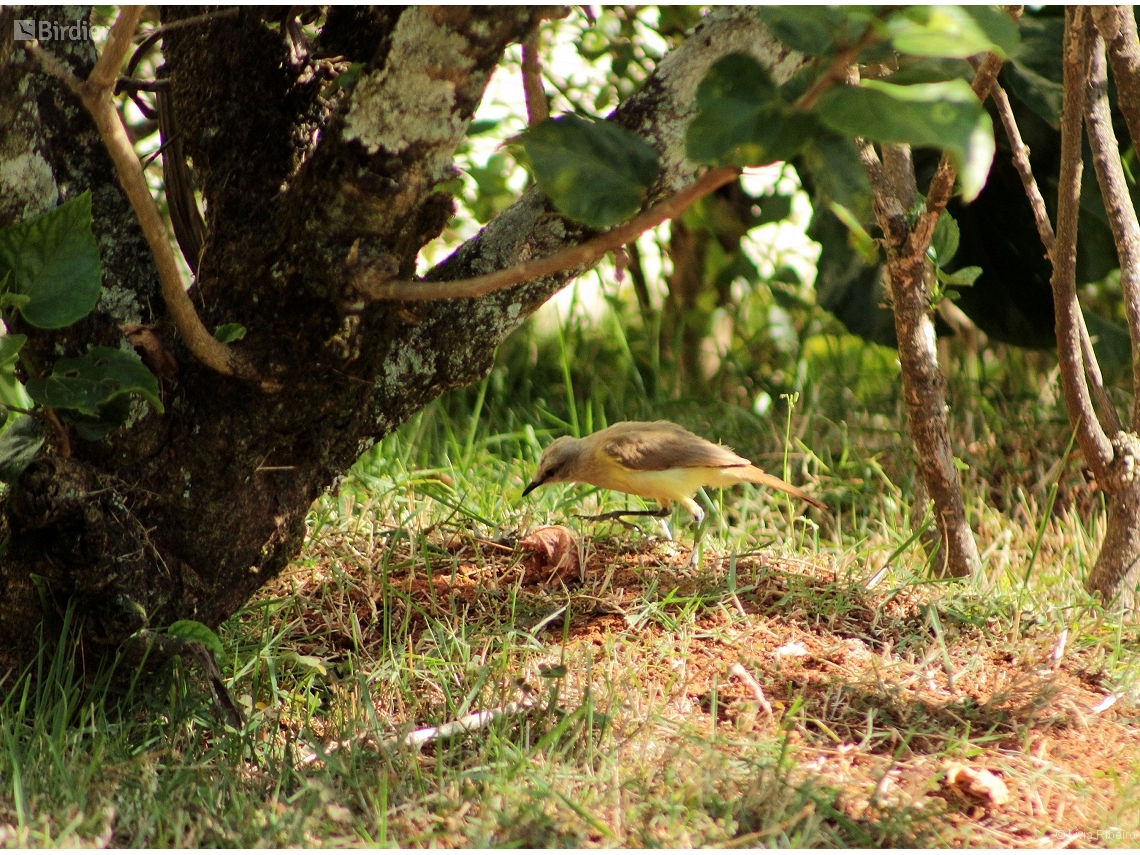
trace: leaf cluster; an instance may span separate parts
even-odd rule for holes
[[[45,439],[35,412],[49,408],[74,425],[80,435],[89,440],[101,439],[129,418],[131,395],[143,396],[160,414],[163,410],[157,379],[134,352],[105,347],[92,347],[82,356],[58,359],[47,373],[40,373],[20,354],[28,336],[8,333],[0,336],[0,397],[6,422],[9,407],[25,414],[13,419],[0,440],[0,481],[13,482],[30,462]],[[60,329],[81,320],[95,308],[102,290],[102,269],[96,240],[92,229],[91,196],[89,191],[37,217],[0,229],[0,308],[4,313],[5,329],[10,329],[18,317],[30,327],[41,329]],[[15,376],[20,364],[28,377],[26,384]]]
[[[993,123],[966,81],[970,70],[964,59],[989,50],[1007,58],[1020,47],[1018,25],[996,7],[813,7],[763,6],[758,13],[777,39],[806,55],[804,70],[780,86],[751,55],[731,54],[713,65],[700,84],[686,141],[688,157],[699,164],[757,166],[802,157],[825,196],[866,222],[870,211],[870,189],[859,158],[856,140],[937,148],[947,153],[958,168],[961,196],[973,200],[985,184],[994,153]],[[521,135],[525,152],[537,182],[562,215],[598,229],[616,225],[636,213],[659,170],[655,152],[632,131],[568,115],[544,121]],[[864,79],[857,85],[842,85],[837,79],[851,66],[858,66]]]

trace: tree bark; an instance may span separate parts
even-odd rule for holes
[[[172,114],[205,203],[207,231],[192,298],[207,329],[235,321],[248,329],[240,354],[281,392],[213,372],[194,359],[167,316],[153,262],[92,125],[78,100],[11,41],[13,17],[71,17],[70,9],[0,10],[0,226],[26,219],[91,188],[104,272],[104,294],[94,314],[62,332],[25,329],[29,357],[40,365],[85,352],[89,344],[124,347],[123,324],[148,324],[175,355],[179,374],[164,381],[165,416],[140,403],[128,424],[97,444],[70,435],[71,456],[49,442],[0,506],[0,538],[8,541],[0,565],[0,674],[35,650],[35,624],[74,602],[89,643],[109,650],[141,628],[190,618],[216,627],[285,566],[300,546],[306,509],[368,448],[437,396],[484,376],[503,337],[581,270],[553,274],[478,298],[429,303],[359,302],[351,284],[362,269],[408,280],[421,247],[439,234],[454,211],[451,198],[435,189],[451,176],[451,157],[506,46],[531,32],[545,11],[532,7],[427,7],[331,10],[310,56],[298,56],[289,40],[248,9],[168,32],[162,43]],[[654,144],[664,167],[645,204],[655,204],[691,181],[695,167],[684,158],[684,135],[696,87],[710,65],[729,52],[747,52],[785,79],[801,60],[774,41],[746,9],[714,11],[611,118]],[[427,277],[447,281],[482,274],[581,243],[593,233],[554,214],[541,194],[531,190]],[[82,79],[96,59],[90,42],[43,45]],[[364,65],[354,88],[331,90],[328,56]],[[203,14],[201,9],[170,9],[169,21]]]
[[[933,569],[937,576],[967,577],[980,570],[980,559],[966,513],[959,476],[950,443],[946,399],[946,382],[938,362],[931,293],[932,270],[926,256],[935,228],[952,194],[957,171],[945,153],[927,190],[923,210],[912,228],[907,215],[916,195],[909,152],[899,147],[884,146],[884,163],[869,143],[863,144],[861,155],[873,188],[876,217],[883,234],[887,257],[886,274],[890,294],[910,432],[914,445],[922,489],[915,492],[918,498],[928,494],[933,503],[939,540]],[[1001,59],[991,52],[978,67],[973,84],[975,95],[984,100],[1001,66]]]
[[[1111,40],[1114,74],[1117,79],[1122,108],[1129,123],[1130,132],[1135,131],[1137,86],[1135,61],[1140,51],[1132,10],[1090,10],[1066,22],[1074,30],[1074,52],[1083,53],[1086,131],[1093,154],[1095,170],[1120,262],[1120,280],[1132,347],[1134,390],[1140,389],[1140,228],[1125,178],[1109,108],[1105,42]],[[1135,432],[1140,425],[1140,395],[1134,395],[1130,432],[1118,431],[1112,438],[1112,460],[1103,480],[1105,490],[1110,493],[1105,541],[1086,584],[1088,591],[1099,594],[1104,601],[1131,611],[1135,602],[1140,575],[1140,486],[1134,469],[1140,453],[1140,439]]]
[[[870,144],[864,143],[861,154],[874,191],[876,217],[882,230],[887,254],[886,273],[893,311],[909,431],[915,446],[918,471],[922,484],[933,503],[940,542],[933,567],[937,576],[966,577],[980,569],[980,558],[965,511],[960,482],[949,438],[946,398],[946,382],[938,362],[929,284],[930,273],[925,244],[916,250],[906,211],[898,193],[909,195],[908,186],[897,173],[892,181]],[[891,152],[892,172],[899,173],[897,161],[903,160],[903,152]]]
[[[937,341],[931,308],[930,273],[925,256],[895,255],[887,263],[909,431],[915,445],[919,474],[934,504],[936,528],[941,536],[943,551],[937,555],[933,572],[938,576],[967,577],[980,570],[980,559],[964,506],[961,483],[950,442],[946,400],[946,381],[938,362]]]

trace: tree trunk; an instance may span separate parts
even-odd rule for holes
[[[915,446],[919,474],[933,502],[936,516],[935,525],[941,537],[933,568],[936,576],[967,577],[980,570],[980,560],[974,538],[966,516],[960,480],[950,443],[946,398],[946,381],[938,362],[926,259],[896,256],[889,259],[888,269],[909,431]]]
[[[278,393],[213,372],[194,360],[166,315],[152,260],[95,131],[78,100],[11,40],[14,17],[71,19],[73,9],[0,10],[0,226],[19,222],[91,188],[104,275],[104,294],[94,314],[62,331],[16,328],[30,337],[25,350],[35,365],[86,352],[90,343],[125,348],[122,324],[149,324],[177,361],[178,375],[164,380],[165,415],[138,403],[132,420],[99,443],[70,434],[68,445],[51,438],[0,506],[0,592],[0,674],[34,651],[36,623],[74,602],[91,644],[112,649],[140,628],[191,618],[216,627],[297,554],[306,510],[368,448],[441,393],[484,377],[503,338],[580,270],[553,275],[476,299],[414,304],[366,303],[351,287],[361,269],[410,279],[420,247],[440,234],[454,210],[452,199],[435,188],[452,177],[451,157],[506,46],[531,32],[545,12],[536,7],[333,8],[308,56],[248,8],[168,32],[162,43],[173,117],[205,202],[206,238],[191,296],[206,327],[240,322],[249,332],[237,346],[261,376],[280,384]],[[745,10],[727,9],[712,14],[610,119],[640,132],[660,152],[663,169],[645,204],[664,198],[693,178],[682,140],[695,89],[708,66],[730,51],[750,52],[768,66],[797,64]],[[458,279],[545,255],[589,237],[590,233],[552,213],[544,197],[532,190],[430,274],[429,279]],[[84,78],[96,57],[91,43],[50,42],[42,45]],[[354,87],[330,87],[333,55],[364,66]],[[203,9],[168,8],[169,19],[202,15]]]
[[[1124,489],[1108,494],[1106,532],[1096,563],[1084,586],[1089,592],[1100,595],[1105,605],[1125,611],[1131,611],[1135,606],[1137,591],[1140,586],[1140,482],[1134,481]]]

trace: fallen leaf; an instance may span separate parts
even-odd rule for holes
[[[573,532],[565,526],[556,525],[538,528],[521,540],[520,544],[523,549],[534,553],[542,559],[542,567],[552,573],[557,572],[579,573],[581,569],[580,555],[577,540]]]
[[[952,762],[946,769],[945,784],[961,795],[974,800],[983,800],[995,805],[1002,805],[1009,801],[1010,797],[1008,788],[1002,780],[988,770],[972,768]]]

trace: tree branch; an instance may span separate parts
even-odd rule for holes
[[[1090,27],[1090,54],[1086,109],[1086,130],[1092,151],[1095,170],[1118,254],[1124,303],[1132,343],[1134,388],[1140,389],[1140,228],[1124,174],[1117,140],[1113,130],[1107,91],[1108,84],[1104,39]],[[1134,397],[1132,424],[1140,427],[1140,394]]]
[[[148,189],[141,165],[114,104],[112,96],[118,75],[143,10],[142,6],[123,6],[114,24],[97,64],[86,81],[80,81],[36,43],[30,43],[29,47],[46,69],[65,82],[80,98],[93,119],[113,162],[121,184],[136,214],[145,237],[153,252],[167,308],[177,328],[193,354],[207,366],[223,374],[250,380],[260,379],[253,367],[233,349],[215,339],[201,322],[183,285],[170,240],[157,205]],[[277,385],[271,381],[262,381],[261,386],[269,392]]]
[[[1012,161],[1020,177],[1032,210],[1040,239],[1050,259],[1052,259],[1056,244],[1056,237],[1049,219],[1043,197],[1033,174],[1030,159],[1030,152],[1023,140],[1009,101],[1004,89],[995,81],[991,87],[990,93],[1011,146]]]
[[[1095,417],[1083,369],[1079,329],[1080,309],[1076,296],[1076,249],[1082,165],[1082,128],[1085,109],[1085,82],[1088,71],[1089,47],[1088,19],[1085,9],[1068,7],[1066,11],[1065,32],[1063,45],[1064,89],[1061,119],[1061,160],[1059,177],[1057,223],[1052,282],[1055,303],[1057,351],[1063,390],[1070,424],[1076,433],[1083,455],[1099,482],[1107,482],[1113,451],[1110,441]]]
[[[352,284],[357,296],[364,301],[429,301],[480,297],[525,282],[592,264],[608,251],[616,250],[635,239],[644,232],[678,215],[694,202],[737,178],[741,171],[735,167],[720,167],[708,171],[694,182],[671,197],[626,223],[581,244],[569,247],[550,256],[529,261],[488,274],[467,279],[437,282],[383,280],[375,270],[366,269],[354,277]]]
[[[528,126],[532,126],[546,119],[549,114],[549,104],[543,84],[539,51],[541,36],[537,28],[524,40],[522,48],[522,70],[523,84],[528,121]]]
[[[934,502],[936,526],[941,538],[937,547],[942,559],[936,561],[936,574],[963,577],[975,573],[980,565],[976,544],[966,518],[960,479],[954,464],[946,416],[945,381],[937,361],[936,340],[930,309],[929,270],[925,248],[915,251],[905,211],[886,170],[870,142],[861,143],[860,156],[872,185],[877,222],[884,233],[887,253],[886,275],[891,298],[909,427],[915,449],[920,484]],[[905,160],[904,152],[897,151],[888,155],[892,159]]]
[[[864,48],[878,39],[874,24],[870,24],[855,44],[837,54],[825,74],[817,80],[796,102],[796,107],[805,110],[809,110],[824,92],[837,82],[845,80],[849,71]]]
[[[888,249],[899,249],[905,244],[908,235],[907,212],[900,200],[895,194],[893,186],[877,153],[870,142],[862,141],[859,148],[861,162],[868,175],[873,190],[873,202],[880,227],[884,233]]]
[[[926,194],[925,210],[914,227],[909,240],[913,250],[925,253],[939,219],[952,195],[957,171],[948,154],[944,153]],[[996,53],[990,52],[978,67],[971,87],[976,95],[983,102],[1004,62]]]
[[[1137,26],[1131,6],[1093,6],[1091,11],[1094,22],[1107,47],[1118,95],[1117,103],[1124,117],[1134,145],[1140,146],[1140,41],[1137,34]]]
[[[882,158],[884,173],[889,181],[894,195],[899,201],[904,210],[909,211],[915,207],[918,197],[914,167],[910,145],[904,144],[884,144]]]
[[[1046,209],[1044,200],[1032,171],[1030,152],[1023,140],[1009,101],[1004,89],[995,81],[991,88],[990,93],[1011,146],[1011,158],[1021,180],[1034,217],[1041,242],[1051,263],[1053,263],[1056,245],[1056,237]],[[1083,315],[1080,311],[1077,315],[1082,356],[1088,379],[1108,432],[1115,434],[1123,428],[1115,407],[1106,389]]]

